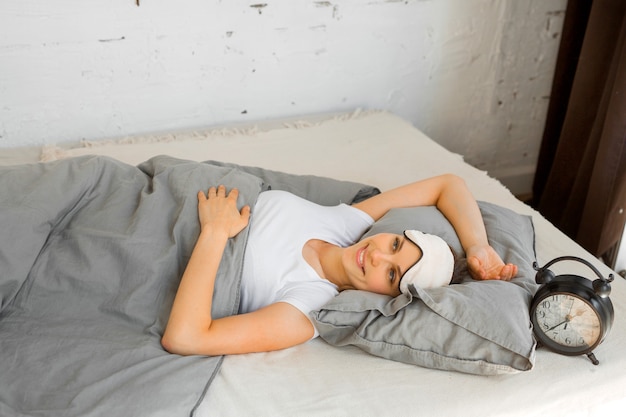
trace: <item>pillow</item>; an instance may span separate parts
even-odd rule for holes
[[[467,270],[464,251],[450,223],[435,207],[424,207],[392,210],[374,224],[364,237],[379,233],[401,233],[406,229],[415,229],[438,235],[448,242],[458,256],[453,285],[425,290],[412,286],[410,294],[403,294],[395,298],[363,291],[344,291],[311,316],[321,337],[334,346],[354,345],[376,356],[430,368],[485,375],[512,373],[529,370],[534,366],[535,346],[529,315],[529,305],[536,288],[532,264],[535,259],[533,219],[491,203],[479,202],[490,243],[504,261],[518,264],[518,276],[510,282],[498,281],[473,281]]]

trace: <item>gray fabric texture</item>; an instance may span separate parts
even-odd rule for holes
[[[395,298],[361,291],[344,291],[311,316],[321,337],[335,346],[355,345],[371,354],[406,363],[437,369],[484,375],[490,375],[531,370],[534,364],[535,345],[529,318],[529,304],[536,289],[532,264],[535,259],[534,242],[534,231],[531,218],[490,203],[479,202],[490,243],[505,261],[517,264],[519,268],[518,276],[510,282],[472,280],[467,269],[464,251],[452,226],[435,207],[424,207],[392,210],[372,226],[365,236],[381,233],[401,233],[406,229],[415,229],[439,235],[450,244],[457,256],[453,286],[425,290],[413,286],[410,294],[403,294]]]
[[[324,206],[333,206],[340,203],[355,204],[381,192],[378,188],[358,183],[338,180],[320,176],[287,174],[281,172],[258,167],[244,166],[236,164],[211,160],[205,162],[217,166],[236,168],[264,179],[263,191],[272,190],[288,191],[293,194]]]
[[[260,192],[272,186],[259,176],[244,172],[247,168],[185,161],[167,157],[155,157],[136,168],[104,157],[83,157],[50,163],[0,168],[0,378],[0,416],[189,416],[202,399],[221,362],[221,357],[183,357],[166,353],[159,343],[179,281],[199,233],[196,191],[218,184],[240,188],[239,205],[249,204],[252,208]],[[228,243],[216,280],[213,310],[214,317],[230,315],[238,311],[241,267],[247,236],[247,228]],[[359,193],[377,193],[375,189],[354,184],[324,183],[343,201],[349,202]],[[314,179],[284,174],[278,179],[294,188],[313,189]]]

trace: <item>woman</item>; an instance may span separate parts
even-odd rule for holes
[[[318,335],[308,316],[308,312],[320,307],[338,292],[347,289],[359,289],[395,296],[406,290],[409,275],[417,275],[430,251],[419,242],[418,232],[408,232],[404,235],[380,234],[354,243],[371,224],[393,208],[434,205],[443,213],[453,226],[467,255],[468,268],[473,278],[479,280],[494,279],[509,280],[517,274],[517,266],[504,263],[488,242],[481,214],[475,200],[460,177],[448,174],[416,182],[382,193],[352,206],[341,205],[334,208],[323,208],[285,192],[273,191],[262,193],[255,207],[255,215],[246,250],[242,280],[242,314],[212,320],[211,314],[212,297],[217,270],[228,239],[234,237],[247,226],[250,218],[250,208],[246,206],[239,210],[236,205],[238,191],[234,189],[227,193],[225,187],[211,187],[206,195],[202,191],[198,193],[198,207],[201,231],[178,289],[162,341],[164,348],[170,352],[180,354],[221,355],[278,350],[305,342]],[[317,233],[318,224],[308,219],[314,215],[323,223],[329,218],[342,218],[339,229],[329,219],[328,233],[339,230],[350,236],[342,240],[341,236],[326,237],[325,232]],[[297,241],[289,234],[294,228],[309,225],[309,234]],[[263,286],[259,281],[274,279],[274,270],[281,286]],[[301,274],[313,277],[294,284],[292,277],[299,281]],[[281,267],[295,259],[303,265]],[[289,274],[290,268],[301,268],[298,274]],[[264,236],[255,244],[256,236]],[[256,273],[266,278],[256,279]],[[440,281],[434,285],[448,284]],[[259,256],[256,251],[265,251]]]

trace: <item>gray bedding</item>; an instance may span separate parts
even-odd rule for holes
[[[221,363],[221,357],[183,357],[169,354],[160,346],[160,340],[179,281],[198,234],[196,191],[218,184],[240,188],[239,204],[253,206],[259,193],[269,188],[287,189],[322,204],[350,203],[377,193],[376,189],[358,184],[311,177],[294,176],[265,170],[218,163],[197,163],[159,156],[135,167],[102,157],[82,157],[52,163],[0,168],[0,394],[0,416],[189,416],[202,399]],[[240,273],[248,229],[229,241],[217,278],[213,307],[215,317],[233,314],[238,310]]]

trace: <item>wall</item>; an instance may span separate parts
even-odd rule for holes
[[[334,0],[330,1],[280,0],[245,1],[235,0],[142,0],[138,7],[135,0],[3,0],[0,12],[0,148],[122,136],[130,134],[360,108],[387,109],[407,119],[450,150],[465,155],[467,161],[501,179],[516,193],[530,192],[549,95],[566,0]]]

